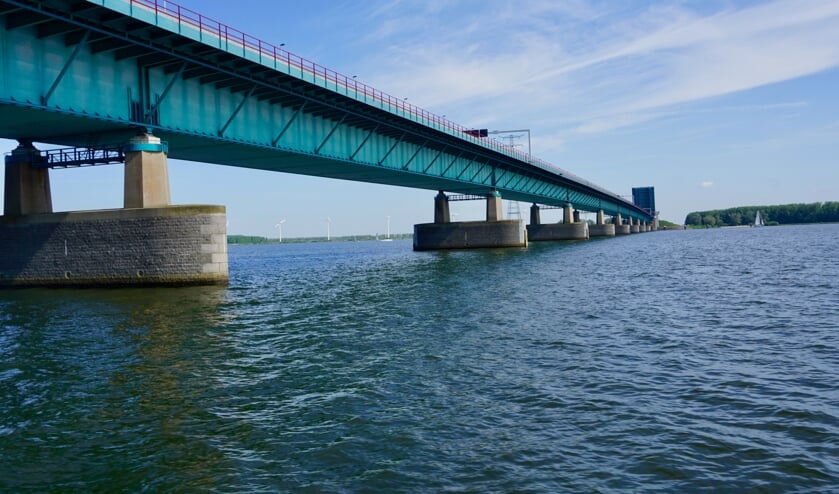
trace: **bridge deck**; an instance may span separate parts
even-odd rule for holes
[[[171,158],[469,194],[483,194],[497,188],[505,198],[554,205],[572,202],[575,207],[648,220],[650,215],[620,197],[570,173],[493,140],[472,136],[464,128],[405,102],[168,1],[144,0],[0,0],[0,13],[5,25],[0,42],[5,51],[0,68],[3,83],[0,99],[0,136],[73,146],[99,146],[124,141],[143,125],[168,142]]]

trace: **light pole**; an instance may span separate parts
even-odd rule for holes
[[[279,241],[281,244],[283,240],[282,231],[282,226],[286,221],[286,219],[281,219],[275,226],[278,230],[278,235]]]

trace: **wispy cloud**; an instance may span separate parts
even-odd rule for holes
[[[700,10],[666,4],[633,9],[578,0],[571,2],[443,2],[438,0],[429,2],[394,2],[373,12],[376,29],[369,29],[365,43],[379,43],[387,60],[369,59],[368,73],[375,74],[375,83],[435,111],[471,120],[463,123],[489,124],[539,118],[542,125],[561,126],[582,133],[600,133],[678,112],[686,104],[810,75],[839,66],[839,3],[834,0],[782,0],[735,8]],[[479,123],[472,113],[478,102],[486,108]]]
[[[714,184],[714,182],[710,181],[703,181],[700,183],[700,187],[703,188],[709,188],[713,186]]]

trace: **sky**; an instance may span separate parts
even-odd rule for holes
[[[179,0],[179,4],[288,50],[467,127],[495,130],[530,129],[531,153],[619,195],[631,196],[631,187],[654,186],[661,219],[681,223],[689,212],[740,206],[839,201],[839,0],[740,1],[736,0],[683,1],[427,0],[355,1]],[[171,195],[174,204],[222,204],[228,207],[228,233],[277,237],[281,219],[284,237],[325,236],[329,217],[331,235],[384,234],[389,216],[392,233],[412,232],[413,224],[433,221],[433,192],[170,160]],[[121,165],[51,171],[54,210],[59,211],[122,207],[122,169]],[[485,206],[477,201],[452,203],[455,220],[482,220]],[[519,212],[527,220],[529,204],[507,204],[504,214]],[[517,132],[507,143],[527,147],[527,137]],[[0,152],[9,152],[17,143],[0,139]],[[558,212],[545,211],[543,221],[559,220]]]

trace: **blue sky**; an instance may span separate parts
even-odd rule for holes
[[[656,202],[662,219],[681,222],[689,211],[739,206],[839,200],[839,1],[779,1],[623,2],[578,0],[480,1],[309,1],[305,2],[181,0],[180,4],[319,63],[466,126],[495,130],[530,129],[533,154],[618,194],[630,196],[632,186],[656,186]],[[174,161],[169,162],[173,202],[223,204],[228,207],[229,232],[276,236],[275,223],[284,218],[283,237],[326,235],[326,217],[332,218],[332,235],[384,233],[388,215],[394,232],[411,232],[413,224],[433,220],[433,192]],[[55,210],[94,209],[122,206],[122,168],[114,166],[51,172]],[[482,203],[453,203],[458,221],[482,218]],[[8,152],[16,143],[0,140],[0,150]],[[527,217],[527,204],[521,204],[522,217]]]

